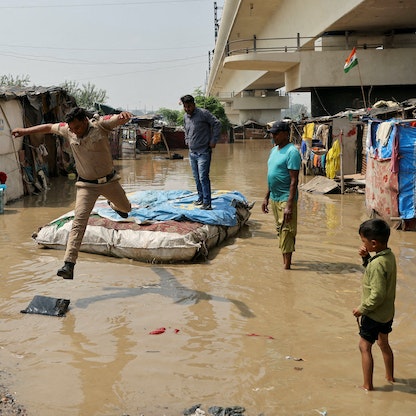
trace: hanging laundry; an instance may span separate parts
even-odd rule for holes
[[[391,132],[394,122],[382,122],[378,127],[376,134],[376,138],[377,142],[379,142],[381,146],[385,147],[388,143]]]
[[[331,148],[328,152],[326,156],[326,167],[325,165],[326,176],[330,179],[334,179],[336,175],[336,174],[340,168],[340,155],[341,151],[339,139],[335,140]]]
[[[315,124],[313,123],[307,123],[304,127],[304,132],[303,130],[302,138],[305,140],[312,140],[314,135],[314,130]]]

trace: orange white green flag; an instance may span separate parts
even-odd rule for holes
[[[355,66],[358,65],[358,60],[356,54],[356,48],[354,47],[347,59],[346,59],[344,67],[344,72],[347,73],[348,73],[350,69],[351,69]]]

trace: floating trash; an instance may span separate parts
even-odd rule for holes
[[[290,360],[290,359],[296,361],[305,361],[301,358],[298,358],[290,356],[286,356],[285,359]]]
[[[245,411],[245,408],[240,406],[223,407],[217,406],[212,406],[208,408],[208,414],[212,416],[242,416]],[[184,410],[183,415],[186,416],[202,416],[206,415],[205,411],[201,409],[201,404],[196,404],[188,409]]]

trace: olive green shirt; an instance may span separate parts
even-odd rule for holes
[[[389,247],[370,258],[364,274],[362,285],[362,291],[361,304],[358,309],[361,313],[378,322],[385,323],[393,319],[395,311],[396,279],[397,271],[395,257]]]

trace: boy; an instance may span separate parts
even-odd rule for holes
[[[361,353],[364,382],[362,388],[367,391],[373,390],[373,366],[372,346],[376,340],[381,350],[385,366],[387,382],[394,382],[394,356],[388,340],[388,335],[392,330],[392,324],[395,310],[396,276],[396,263],[394,254],[387,246],[390,233],[390,227],[386,222],[380,219],[371,219],[362,223],[359,229],[359,234],[363,244],[358,251],[363,260],[363,264],[366,268],[362,284],[362,291],[361,304],[353,310],[353,315],[357,318],[361,316],[359,349]],[[369,256],[371,251],[376,253],[373,257]]]

